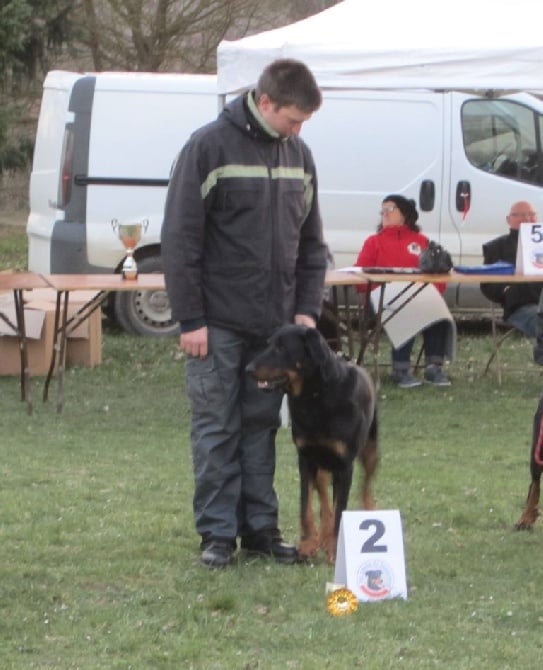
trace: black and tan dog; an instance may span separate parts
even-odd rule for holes
[[[293,440],[298,451],[301,491],[301,540],[298,551],[301,559],[315,555],[322,547],[330,564],[334,563],[341,515],[347,506],[353,476],[353,464],[356,458],[361,462],[364,472],[360,498],[364,509],[375,509],[370,485],[378,463],[376,397],[373,383],[368,373],[362,368],[344,360],[332,351],[318,330],[303,326],[289,325],[281,328],[270,339],[269,346],[248,365],[247,370],[263,389],[284,388],[287,394],[291,419]],[[315,489],[318,493],[320,504],[320,533],[315,522],[312,507],[312,494]],[[329,487],[332,478],[332,506],[329,501]]]
[[[540,482],[543,469],[543,394],[539,400],[538,406],[534,416],[533,427],[532,444],[530,458],[530,464],[531,482],[529,488],[525,507],[521,516],[515,526],[517,530],[531,530],[540,513],[538,508],[540,496]]]

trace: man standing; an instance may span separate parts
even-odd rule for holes
[[[193,504],[196,529],[201,538],[201,564],[208,568],[222,568],[232,563],[239,536],[241,548],[251,555],[270,556],[283,564],[297,561],[296,548],[283,541],[278,526],[278,503],[273,484],[275,465],[275,442],[282,391],[263,392],[244,371],[249,360],[264,347],[267,339],[276,328],[290,321],[314,327],[321,309],[326,263],[326,253],[318,204],[316,171],[310,151],[298,135],[303,124],[321,104],[321,93],[310,70],[300,61],[281,59],[269,64],[261,74],[255,89],[229,102],[217,120],[196,131],[182,149],[171,176],[162,231],[162,257],[173,318],[181,324],[180,346],[186,355],[187,390],[192,410],[191,434],[195,489]]]
[[[503,308],[504,321],[513,326],[531,338],[536,337],[536,315],[542,284],[537,282],[527,283],[485,283],[481,284],[481,291],[491,301],[500,304]],[[525,201],[520,201],[513,204],[506,219],[509,229],[508,233],[492,240],[483,245],[484,264],[490,264],[500,261],[515,264],[517,251],[519,228],[521,223],[537,221],[537,213],[532,205]]]

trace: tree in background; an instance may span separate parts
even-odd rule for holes
[[[28,165],[31,155],[42,81],[48,70],[58,68],[78,70],[102,70],[208,72],[216,72],[216,49],[221,39],[237,39],[250,34],[290,23],[337,4],[337,0],[0,0],[0,173]]]
[[[73,3],[67,0],[0,0],[0,172],[19,168],[27,164],[31,155],[33,128],[25,125],[24,120],[28,118],[28,111],[39,93],[36,84],[38,76],[47,69],[50,56],[58,54],[63,44],[67,42],[70,28],[69,17]]]
[[[94,70],[120,69],[124,70],[151,71],[214,72],[216,68],[216,47],[222,39],[236,39],[252,33],[276,27],[316,12],[336,3],[311,0],[288,1],[284,0],[182,0],[81,0],[82,10],[78,23],[81,27],[80,39],[90,52]]]

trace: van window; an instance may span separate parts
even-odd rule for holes
[[[463,104],[462,111],[462,126],[464,147],[466,155],[471,164],[484,171],[522,182],[543,185],[543,166],[541,144],[543,124],[542,117],[532,110],[518,103],[505,100],[471,100]]]

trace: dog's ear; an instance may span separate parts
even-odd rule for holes
[[[327,343],[316,328],[307,328],[305,339],[306,347],[312,360],[320,371],[324,380],[326,378],[328,369],[328,364],[331,355],[331,351]]]

